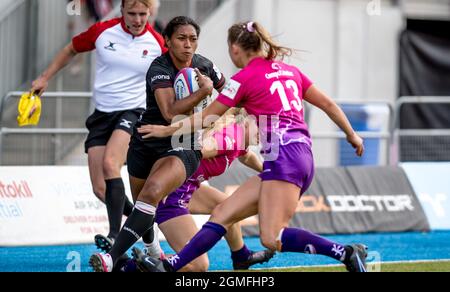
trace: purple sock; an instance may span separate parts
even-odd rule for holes
[[[189,242],[180,252],[169,259],[169,263],[173,266],[174,271],[177,271],[193,260],[210,250],[226,233],[226,229],[222,226],[218,224],[211,222],[207,222],[202,228]]]
[[[292,228],[285,228],[283,232],[281,240],[282,246],[282,252],[297,252],[311,254],[318,254],[327,256],[335,259],[339,261],[343,261],[345,257],[345,247],[342,245],[328,240],[324,238],[310,232],[302,229]]]
[[[247,261],[250,255],[251,255],[251,251],[249,250],[248,249],[246,245],[244,243],[244,245],[240,250],[236,251],[232,251],[231,257],[234,263],[244,262]]]

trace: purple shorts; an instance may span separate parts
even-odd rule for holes
[[[311,148],[308,144],[302,143],[292,143],[284,146],[280,145],[279,148],[279,154],[276,160],[272,161],[265,161],[263,167],[264,171],[259,175],[262,181],[267,181],[276,180],[289,182],[296,185],[301,188],[301,195],[309,188],[314,176],[314,162]]]
[[[192,182],[189,180],[174,192],[169,195],[166,199],[160,202],[157,208],[156,212],[155,221],[158,225],[163,223],[171,219],[181,216],[190,214],[188,206],[194,192],[199,188],[198,184]]]

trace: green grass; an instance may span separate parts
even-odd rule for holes
[[[433,261],[429,262],[423,261],[425,262],[415,262],[393,263],[387,263],[381,264],[381,272],[450,272],[450,261]],[[281,269],[260,270],[258,271],[275,272],[346,272],[345,268],[342,266],[318,266],[316,267],[301,267]]]

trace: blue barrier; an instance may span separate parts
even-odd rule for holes
[[[381,113],[377,110],[380,106],[375,106],[344,104],[341,107],[346,114],[353,128],[357,131],[372,131],[377,132],[381,131],[382,123],[382,119],[379,119]],[[365,139],[364,146],[365,144],[365,154],[361,157],[357,157],[353,148],[348,144],[346,140],[342,139],[339,141],[340,157],[340,166],[365,165],[379,165],[379,159],[380,139],[374,138],[370,139]]]

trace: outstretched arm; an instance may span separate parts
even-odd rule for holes
[[[227,111],[229,107],[224,105],[216,100],[203,111],[195,114],[189,117],[175,123],[169,126],[151,125],[145,125],[139,128],[138,129],[138,133],[142,134],[144,139],[155,137],[159,138],[172,136],[173,134],[180,135],[190,133],[196,130],[208,127],[210,125]]]
[[[251,151],[248,151],[246,155],[239,157],[239,161],[243,164],[252,169],[260,173],[263,171],[263,163],[255,153]]]
[[[328,96],[316,87],[313,84],[307,91],[304,97],[305,100],[310,103],[324,111],[342,131],[346,134],[347,140],[355,149],[358,156],[362,156],[364,151],[363,139],[355,132],[345,114],[339,106]]]
[[[47,89],[49,80],[60,70],[68,64],[73,58],[77,53],[74,48],[72,42],[61,50],[46,70],[34,81],[33,80],[31,91],[35,91],[38,95],[42,95],[45,91]]]

